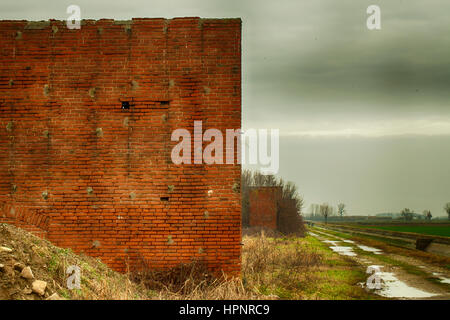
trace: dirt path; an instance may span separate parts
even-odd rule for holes
[[[330,249],[353,260],[360,265],[364,266],[369,271],[368,278],[371,277],[370,283],[361,284],[369,290],[373,289],[375,293],[386,297],[402,299],[450,299],[450,284],[448,283],[450,276],[448,269],[427,263],[417,258],[396,254],[384,252],[379,248],[367,246],[358,242],[335,235],[320,227],[315,227],[311,229],[310,235],[329,245]]]

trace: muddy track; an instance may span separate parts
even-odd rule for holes
[[[418,246],[418,241],[426,242],[424,249],[427,252],[433,253],[450,257],[450,239],[446,237],[428,235],[403,232],[390,231],[373,229],[364,229],[352,226],[347,226],[336,224],[328,225],[320,223],[316,223],[317,227],[325,228],[330,230],[358,236],[359,235],[382,238],[396,241],[398,245],[407,248],[414,249]],[[426,241],[427,238],[430,242]]]
[[[446,300],[450,299],[450,285],[448,282],[450,278],[450,274],[449,270],[439,266],[424,262],[418,258],[405,255],[384,252],[380,249],[372,246],[367,246],[362,243],[351,240],[352,234],[346,234],[350,238],[343,238],[336,235],[324,228],[314,227],[310,229],[310,235],[314,236],[323,242],[329,245],[330,249],[354,261],[367,270],[371,267],[371,274],[368,274],[368,278],[373,275],[371,283],[360,284],[368,290],[374,290],[375,293],[385,297],[400,299],[423,299]],[[368,286],[376,288],[369,289]]]

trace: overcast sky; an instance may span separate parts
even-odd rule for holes
[[[133,17],[167,17],[193,16],[208,17],[241,17],[243,22],[243,128],[279,128],[281,136],[280,163],[280,176],[296,183],[305,199],[307,208],[311,203],[329,202],[334,205],[341,201],[347,204],[349,214],[372,214],[380,212],[397,212],[406,206],[419,212],[430,208],[433,215],[443,215],[443,204],[450,201],[450,1],[446,0],[338,0],[222,0],[168,0],[86,1],[17,0],[0,3],[0,18],[38,20],[53,18],[66,20],[66,7],[72,3],[81,6],[82,18],[102,18],[129,19]],[[370,31],[366,28],[367,8],[371,3],[381,7],[381,30]]]

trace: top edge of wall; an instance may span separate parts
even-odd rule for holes
[[[239,18],[212,18],[190,17],[175,17],[173,18],[133,18],[129,20],[118,20],[105,18],[99,19],[82,19],[80,24],[85,25],[101,23],[124,24],[132,24],[136,22],[157,21],[163,20],[164,21],[194,20],[208,21],[215,22],[236,22],[241,23],[243,19]],[[52,19],[42,20],[38,21],[30,20],[0,20],[0,23],[6,22],[13,23],[26,23],[29,28],[44,28],[49,26],[53,23],[66,23],[66,20]]]

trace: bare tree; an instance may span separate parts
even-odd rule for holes
[[[448,216],[449,221],[450,219],[450,202],[448,202],[444,207],[444,209],[446,212]]]
[[[401,213],[402,217],[406,220],[412,220],[414,215],[413,211],[412,211],[408,208],[406,208],[401,211]]]
[[[300,214],[303,210],[304,202],[303,198],[299,195],[297,187],[293,182],[288,182],[283,185],[281,183],[280,185],[282,188],[282,199],[294,199],[296,204],[296,208]]]
[[[323,217],[324,217],[325,221],[326,224],[327,222],[328,216],[329,216],[332,210],[331,211],[331,206],[327,203],[322,203],[324,204],[320,205],[320,212]]]
[[[423,214],[426,220],[431,221],[432,215],[430,210],[425,210],[424,209]]]
[[[346,205],[343,203],[339,203],[338,206],[338,213],[340,216],[342,218],[346,211],[345,209]]]

